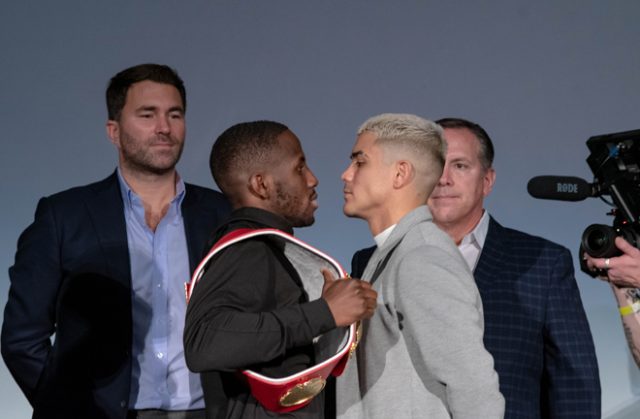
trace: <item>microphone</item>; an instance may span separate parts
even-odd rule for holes
[[[599,195],[597,188],[583,179],[577,177],[567,176],[538,176],[531,179],[527,185],[527,191],[533,198],[566,201],[580,201],[590,197]]]

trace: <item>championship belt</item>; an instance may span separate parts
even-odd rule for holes
[[[247,382],[252,394],[266,409],[280,413],[294,411],[306,405],[323,390],[329,375],[338,376],[344,371],[347,362],[357,345],[356,325],[352,324],[348,327],[338,328],[314,338],[313,344],[317,364],[297,373],[281,378],[272,378],[250,370],[242,370],[241,374]],[[190,282],[185,284],[187,303],[195,287],[203,275],[205,267],[211,258],[224,249],[236,243],[259,236],[274,236],[284,241],[284,253],[301,278],[303,286],[311,301],[321,297],[324,280],[321,269],[326,268],[335,276],[339,278],[348,276],[339,263],[329,256],[289,234],[277,229],[251,229],[247,228],[232,231],[221,238],[197,267]]]

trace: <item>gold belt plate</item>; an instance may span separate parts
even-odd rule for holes
[[[279,402],[282,407],[290,407],[305,403],[313,398],[317,395],[325,388],[326,381],[323,377],[315,377],[305,382],[300,383],[290,389],[281,397]]]

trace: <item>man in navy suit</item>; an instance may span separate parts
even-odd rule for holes
[[[9,369],[34,409],[33,418],[204,418],[204,402],[199,377],[186,369],[182,346],[182,334],[186,304],[183,286],[203,254],[209,235],[227,215],[230,207],[221,193],[185,183],[174,169],[184,146],[186,98],[184,84],[175,71],[165,65],[143,64],[123,70],[111,79],[106,93],[108,113],[107,134],[119,153],[118,169],[103,181],[74,188],[40,199],[34,221],[20,236],[14,265],[9,269],[11,285],[2,328],[2,355]]]
[[[435,223],[453,239],[472,270],[482,298],[485,320],[484,344],[493,356],[500,383],[500,389],[506,400],[505,418],[601,418],[601,404],[599,374],[592,337],[575,279],[570,252],[566,248],[541,238],[501,226],[483,209],[483,200],[491,191],[496,178],[492,165],[494,153],[492,142],[483,128],[472,122],[454,117],[437,121],[443,128],[448,147],[444,172],[428,201]],[[353,260],[353,276],[360,277],[372,250],[365,249],[355,254]]]

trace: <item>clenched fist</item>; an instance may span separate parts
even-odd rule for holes
[[[377,292],[371,288],[371,284],[367,282],[354,279],[346,279],[344,278],[336,279],[329,270],[323,269],[324,283],[322,294],[322,298],[326,301],[338,327],[342,327],[350,325],[360,320],[372,317],[377,305]]]

